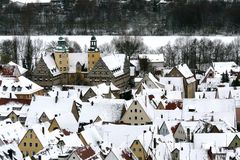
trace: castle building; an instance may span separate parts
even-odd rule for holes
[[[33,71],[32,77],[33,81],[47,89],[54,85],[96,85],[105,82],[109,84],[112,82],[117,88],[124,89],[128,83],[129,77],[129,62],[125,54],[111,54],[107,56],[101,57],[100,51],[97,47],[97,41],[95,36],[92,36],[90,43],[90,47],[87,53],[69,53],[69,48],[64,38],[60,37],[57,45],[53,53],[46,53],[42,55],[39,61],[36,65]]]

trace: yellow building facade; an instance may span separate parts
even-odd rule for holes
[[[147,159],[147,153],[139,140],[134,140],[130,148],[135,155],[138,159],[139,160],[143,160]]]
[[[39,139],[37,135],[33,130],[34,129],[29,129],[20,142],[18,146],[24,157],[29,156],[31,157],[32,156],[39,152],[39,151],[43,149],[43,146]]]
[[[88,50],[88,71],[91,71],[92,70],[94,66],[100,58],[101,58],[99,49],[97,47],[97,41],[95,37],[96,36],[92,36],[90,43],[90,48]]]
[[[65,40],[63,37],[60,37],[58,41],[58,44],[54,51],[54,54],[55,62],[57,66],[61,73],[68,73],[69,69],[69,61],[68,56],[69,50]]]

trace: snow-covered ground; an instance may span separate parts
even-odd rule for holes
[[[143,42],[151,49],[156,49],[160,47],[165,45],[170,42],[172,44],[178,38],[183,37],[185,36],[142,36]],[[75,41],[81,46],[82,50],[86,44],[87,47],[89,47],[91,36],[80,35],[78,36],[71,36],[67,35],[62,37],[66,37],[71,41]],[[224,36],[219,35],[215,36],[194,36],[190,38],[195,38],[199,39],[199,40],[203,38],[207,38],[211,40],[219,39],[225,43],[229,43],[233,41],[234,39],[238,37],[239,36]],[[59,36],[31,36],[32,40],[39,39],[43,40],[45,44],[46,44],[52,41],[57,41]],[[103,44],[106,43],[110,43],[113,38],[119,36],[109,36],[104,35],[102,36],[96,36],[97,40],[98,46]],[[11,39],[14,37],[12,36],[0,36],[0,40]]]

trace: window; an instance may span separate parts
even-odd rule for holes
[[[24,146],[26,146],[26,142],[24,142]]]
[[[135,120],[137,120],[137,116],[135,116]]]
[[[32,155],[35,155],[35,152],[33,150]]]
[[[171,84],[171,81],[168,81],[168,84]]]
[[[62,61],[59,61],[60,64],[62,64]]]
[[[35,143],[35,147],[38,147],[38,143]]]
[[[134,147],[133,149],[134,153],[136,150]]]
[[[131,117],[129,117],[129,120],[131,120]]]
[[[32,138],[32,134],[30,134],[30,138]]]
[[[140,147],[139,150],[140,153],[142,151]]]
[[[139,110],[140,113],[143,111]]]
[[[138,141],[136,141],[136,145],[138,145]]]
[[[66,71],[66,67],[64,67],[64,71]]]
[[[133,102],[136,104],[134,105],[137,105],[137,101]]]
[[[94,54],[92,54],[92,57],[94,57]]]
[[[143,117],[141,117],[141,120],[143,120]]]
[[[94,64],[94,61],[92,61],[92,64]]]
[[[163,118],[163,115],[161,115],[161,118]]]
[[[132,112],[132,110],[129,111]]]
[[[59,58],[61,58],[61,55],[59,55]]]
[[[137,109],[135,109],[135,112],[137,112]]]
[[[32,147],[32,143],[29,143],[29,146]]]

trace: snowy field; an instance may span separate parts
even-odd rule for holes
[[[149,48],[150,49],[156,49],[160,47],[165,45],[170,42],[172,45],[176,39],[184,36],[142,36],[143,41]],[[91,36],[71,36],[67,35],[62,37],[66,37],[71,41],[75,41],[82,47],[80,48],[84,48],[85,44],[88,48],[90,42]],[[203,38],[207,38],[211,40],[213,40],[217,39],[221,40],[225,43],[229,43],[233,41],[234,39],[238,37],[239,36],[194,36],[190,38],[195,38],[199,39],[199,40]],[[57,41],[59,36],[31,36],[32,41],[33,40],[38,39],[44,40],[42,41],[46,44],[52,41]],[[106,43],[110,43],[113,38],[119,36],[96,36],[97,40],[98,46],[103,44]],[[7,39],[11,39],[14,37],[12,36],[0,36],[0,41]]]

